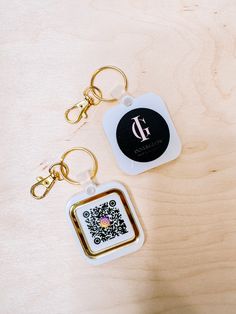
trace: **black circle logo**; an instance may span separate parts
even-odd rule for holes
[[[164,118],[160,114],[155,111],[151,109],[145,108],[137,108],[126,113],[121,119],[118,124],[116,132],[117,141],[120,148],[123,153],[129,158],[135,161],[142,162],[147,162],[155,160],[163,154],[167,148],[170,140],[170,135],[169,128]]]

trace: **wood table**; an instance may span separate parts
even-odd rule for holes
[[[147,314],[151,313],[172,314],[236,314],[236,62],[236,2],[232,0],[210,1],[153,1],[136,0],[66,1],[1,1],[1,69],[0,73],[1,119],[1,185],[0,246],[1,314]],[[126,185],[135,203],[146,237],[144,246],[137,252],[98,267],[90,266],[82,259],[67,222],[65,209],[66,201],[80,189],[65,182],[57,183],[45,199],[39,201],[32,199],[29,190],[38,175],[47,175],[49,166],[58,160],[64,151],[75,146],[85,146],[96,154],[99,164],[97,179],[99,183],[118,180]],[[88,119],[77,125],[69,125],[64,118],[64,111],[82,98],[82,92],[88,86],[91,75],[96,68],[108,64],[119,66],[128,75],[130,95],[138,96],[150,91],[159,95],[165,100],[183,145],[181,156],[174,161],[134,177],[126,175],[118,168],[102,127],[102,119],[105,112],[116,104],[104,103],[90,109]],[[105,94],[120,80],[118,76],[103,73],[98,82]]]

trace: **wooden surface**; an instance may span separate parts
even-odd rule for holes
[[[0,304],[0,314],[118,314],[122,313],[143,314],[155,313],[170,314],[236,314],[236,128],[236,1],[104,1],[35,1],[1,1],[1,69],[0,73],[1,119],[1,200],[0,223],[0,277],[1,281]],[[46,175],[48,166],[59,158],[66,149],[78,145],[90,148],[97,156],[99,163],[98,183],[116,179],[126,184],[135,202],[146,236],[146,241],[141,251],[99,267],[89,266],[82,260],[66,220],[65,205],[70,196],[77,192],[78,188],[64,182],[58,183],[48,197],[41,201],[34,200],[28,192],[37,175]],[[182,155],[175,161],[136,177],[125,176],[117,167],[102,128],[102,118],[107,109],[115,104],[102,104],[91,110],[88,122],[81,126],[73,126],[66,123],[63,114],[66,108],[81,99],[82,91],[89,83],[90,76],[95,69],[106,64],[117,65],[125,71],[129,80],[129,91],[136,96],[151,91],[161,95],[166,102],[183,144]],[[102,88],[110,87],[107,80]]]

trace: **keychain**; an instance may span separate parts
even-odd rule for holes
[[[56,181],[60,181],[64,180],[72,184],[81,185],[83,190],[71,198],[67,204],[66,208],[68,219],[73,231],[74,235],[78,242],[81,253],[90,264],[101,264],[112,260],[138,250],[143,245],[144,239],[144,234],[133,205],[126,188],[120,183],[115,181],[103,184],[97,184],[92,180],[95,178],[98,168],[98,164],[96,158],[92,152],[85,148],[81,147],[76,147],[69,150],[62,155],[60,162],[53,164],[49,169],[49,174],[46,178],[38,177],[37,182],[31,188],[31,193],[34,198],[41,199],[45,197],[52,188]],[[89,155],[93,162],[92,170],[80,172],[77,177],[78,181],[69,177],[69,168],[65,161],[69,154],[77,151],[81,151]],[[39,195],[37,191],[41,186],[45,190]]]
[[[181,143],[167,108],[161,97],[152,93],[147,93],[136,98],[132,97],[127,93],[128,87],[128,81],[124,72],[120,69],[114,66],[104,66],[95,71],[91,78],[90,85],[85,91],[85,98],[83,101],[69,109],[65,113],[67,121],[71,123],[76,123],[80,121],[82,117],[87,118],[87,110],[93,105],[103,102],[114,102],[120,99],[120,103],[107,111],[103,120],[103,127],[119,166],[125,173],[133,175],[138,174],[175,159],[181,154]],[[104,98],[101,89],[94,83],[97,75],[106,70],[113,70],[117,72],[122,76],[124,83],[123,87],[117,86],[112,93],[114,97],[110,98]],[[80,109],[78,118],[72,121],[68,119],[69,113],[73,110],[78,109],[78,106]]]

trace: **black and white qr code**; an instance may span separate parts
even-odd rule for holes
[[[112,199],[108,202],[105,202],[101,204],[83,212],[83,217],[85,218],[85,222],[95,244],[98,245],[102,242],[105,242],[125,234],[128,233],[127,227],[125,222],[119,209],[116,205],[116,201]]]

